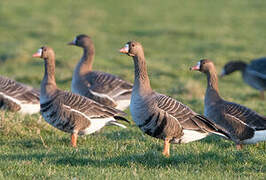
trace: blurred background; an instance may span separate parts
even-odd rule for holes
[[[191,72],[187,69],[201,58],[211,58],[215,63],[219,73],[224,63],[232,59],[241,59],[248,61],[254,58],[265,56],[265,40],[266,14],[264,10],[266,5],[265,1],[247,1],[237,0],[224,2],[219,0],[209,1],[188,1],[184,0],[172,1],[149,0],[145,1],[113,1],[109,0],[101,1],[90,0],[86,1],[59,0],[33,1],[28,0],[22,1],[0,1],[0,71],[1,75],[11,77],[19,81],[38,87],[43,75],[43,62],[31,58],[32,53],[45,44],[55,49],[57,62],[56,75],[59,88],[69,89],[73,70],[83,51],[78,47],[67,46],[66,43],[73,40],[75,36],[82,33],[91,36],[96,46],[96,53],[94,69],[116,74],[127,80],[133,81],[133,68],[131,59],[118,53],[118,49],[130,40],[137,40],[143,44],[153,87],[159,91],[185,100],[202,99],[205,91],[205,76]],[[221,94],[228,99],[239,101],[244,104],[261,102],[257,100],[258,92],[244,84],[239,73],[235,73],[234,75],[223,79],[220,83]],[[264,102],[261,106],[266,105]]]
[[[230,60],[243,60],[247,62],[254,58],[266,56],[266,32],[266,1],[233,0],[229,1],[214,0],[210,1],[186,0],[137,0],[133,1],[117,0],[56,0],[37,1],[33,0],[0,0],[0,75],[8,77],[39,88],[44,72],[44,66],[42,60],[32,58],[31,55],[44,45],[51,46],[56,52],[56,78],[58,86],[63,89],[69,90],[73,71],[82,54],[82,49],[66,45],[79,34],[86,34],[92,37],[95,44],[96,54],[93,69],[115,74],[133,83],[134,75],[132,58],[122,55],[117,50],[130,40],[136,40],[142,43],[144,48],[151,82],[153,89],[173,97],[183,102],[199,113],[203,113],[203,102],[206,85],[206,77],[198,72],[190,72],[189,67],[196,64],[201,58],[208,58],[214,61],[219,73],[224,64]],[[259,100],[259,92],[245,84],[241,78],[240,72],[221,79],[219,85],[221,94],[225,99],[239,103],[251,108],[265,115],[266,101]],[[68,135],[56,132],[67,139]],[[158,142],[150,138],[149,141]],[[140,132],[136,127],[134,131]],[[180,149],[175,146],[176,150]]]

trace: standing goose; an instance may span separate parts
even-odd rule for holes
[[[40,110],[40,105],[39,98],[40,94],[39,90],[37,90],[31,87],[7,78],[2,76],[0,76],[0,108],[10,110],[10,111],[19,112],[23,114],[31,114],[38,113]]]
[[[142,46],[139,42],[131,41],[126,44],[124,48],[120,49],[120,52],[133,57],[135,68],[135,77],[130,106],[132,117],[137,126],[145,133],[153,137],[165,140],[164,141],[164,146],[163,155],[167,157],[170,155],[169,149],[170,147],[170,143],[186,143],[204,138],[210,133],[221,135],[226,137],[226,134],[222,131],[214,124],[209,120],[203,116],[194,112],[188,107],[180,102],[165,95],[153,91],[151,87],[147,71],[146,63]]]
[[[227,75],[228,75],[236,71],[241,71],[243,80],[249,85],[254,88],[260,91],[261,100],[262,99],[264,99],[264,92],[266,89],[266,58],[264,57],[262,58],[256,59],[250,62],[252,63],[248,64],[244,63],[246,62],[240,61],[231,61],[226,64],[223,69],[221,75],[221,77]]]
[[[72,79],[72,84],[71,86],[72,92],[76,93],[94,100],[102,104],[113,107],[120,110],[125,110],[129,106],[130,102],[131,95],[132,89],[132,84],[129,83],[121,79],[114,75],[103,72],[97,71],[93,71],[92,68],[94,57],[95,51],[93,42],[89,36],[85,35],[79,35],[71,42],[67,44],[72,45],[78,46],[83,48],[83,55],[76,67]]]
[[[66,132],[71,133],[71,143],[73,147],[76,147],[77,135],[83,135],[90,134],[100,129],[106,125],[116,125],[125,128],[125,126],[117,122],[117,120],[123,120],[129,122],[124,118],[120,115],[126,115],[121,111],[107,107],[85,97],[69,92],[63,91],[57,88],[55,77],[55,55],[53,49],[48,47],[41,47],[37,53],[33,54],[33,57],[40,58],[44,59],[45,65],[45,73],[41,85],[41,93],[40,97],[41,109],[41,113],[43,117],[48,123],[62,131]]]
[[[203,59],[195,66],[190,69],[195,70],[205,73],[207,76],[207,88],[205,96],[205,103],[204,112],[205,116],[211,119],[225,130],[229,135],[231,140],[235,142],[237,149],[241,149],[243,144],[251,144],[266,140],[266,117],[260,115],[254,111],[244,106],[231,102],[226,101],[221,98],[219,94],[218,87],[218,80],[215,67],[212,61],[205,59]]]

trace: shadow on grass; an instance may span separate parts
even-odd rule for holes
[[[255,160],[252,156],[249,156],[247,152],[235,152],[233,156],[222,155],[214,152],[189,153],[181,155],[171,156],[170,158],[166,158],[156,152],[149,151],[144,154],[126,154],[119,156],[108,158],[101,160],[95,159],[98,157],[92,158],[82,158],[88,156],[88,151],[78,151],[80,152],[64,153],[34,153],[26,155],[24,154],[9,155],[1,154],[0,157],[3,161],[30,161],[34,160],[40,163],[44,161],[50,164],[61,166],[72,166],[76,167],[83,166],[90,166],[100,168],[112,167],[116,167],[131,168],[132,164],[141,165],[147,168],[158,168],[171,167],[176,169],[178,168],[183,169],[182,165],[189,165],[192,169],[202,167],[208,164],[223,166],[223,165],[232,164],[232,171],[237,173],[250,171],[251,172],[260,171],[262,170],[255,169],[251,166],[246,167],[244,163],[248,161],[257,166],[263,166],[263,162]],[[235,164],[238,166],[233,166]],[[82,157],[81,159],[80,154]]]

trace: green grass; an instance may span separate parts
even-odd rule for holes
[[[248,61],[253,58],[265,56],[266,2],[262,1],[234,0],[225,2],[217,0],[209,1],[185,0],[173,1],[169,0],[123,1],[100,0],[79,1],[63,0],[59,1],[47,0],[42,2],[31,0],[22,1],[18,0],[6,1],[1,0],[0,5],[0,74],[34,86],[39,87],[43,74],[43,62],[30,57],[40,46],[49,45],[55,49],[57,62],[56,75],[58,86],[63,89],[70,89],[72,72],[83,51],[79,48],[67,46],[67,42],[72,41],[77,34],[84,33],[90,35],[95,42],[96,50],[94,69],[116,74],[129,81],[134,81],[132,59],[124,55],[119,54],[117,50],[130,40],[138,40],[143,44],[147,61],[152,86],[156,91],[169,95],[183,102],[199,113],[203,113],[203,102],[206,83],[206,76],[196,72],[190,72],[188,68],[202,58],[209,58],[214,61],[219,72],[225,62],[231,59],[241,59]],[[114,127],[107,127],[99,134],[78,138],[78,149],[74,149],[69,146],[70,138],[68,134],[59,131],[48,125],[43,119],[39,119],[39,115],[27,116],[0,111],[0,179],[39,179],[43,178],[88,179],[181,179],[265,179],[266,173],[266,162],[265,143],[247,146],[242,151],[236,151],[233,143],[216,137],[209,137],[201,141],[183,145],[172,145],[171,150],[171,157],[167,159],[161,155],[163,142],[145,135],[132,123],[127,130]],[[259,100],[259,93],[255,90],[244,84],[239,73],[236,73],[219,81],[220,94],[226,99],[243,104],[265,115],[266,101]]]

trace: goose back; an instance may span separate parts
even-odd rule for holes
[[[114,107],[118,109],[123,110],[128,107],[130,101],[132,89],[132,85],[129,83],[121,79],[114,75],[98,71],[91,71],[84,75],[85,76],[80,76],[78,80],[72,81],[72,92],[80,94],[96,101],[102,104],[109,106]]]

